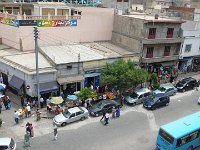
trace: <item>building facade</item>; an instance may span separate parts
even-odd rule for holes
[[[141,15],[116,15],[114,19],[114,28],[112,37],[112,41],[130,49],[136,53],[140,54],[140,65],[148,67],[154,66],[152,67],[157,67],[161,65],[167,68],[177,65],[179,54],[183,40],[181,36],[181,24],[184,22],[180,20],[175,20],[167,18],[161,18],[157,16],[153,16]]]
[[[185,71],[192,71],[192,70],[196,71],[200,70],[200,63],[199,65],[200,59],[200,22],[196,21],[188,21],[184,23],[183,22],[182,27],[184,40],[180,54],[179,67],[180,70]]]

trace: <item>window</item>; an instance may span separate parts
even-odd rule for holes
[[[75,117],[75,113],[74,113],[72,114],[71,114],[70,118]]]
[[[161,129],[160,128],[159,135],[171,144],[173,144],[174,138],[163,130]]]
[[[143,98],[143,95],[141,95],[140,94],[139,99]]]
[[[163,56],[169,56],[170,54],[170,48],[172,47],[168,46],[165,46],[164,52]]]
[[[167,33],[167,38],[172,38],[173,36],[174,28],[168,28]]]
[[[67,65],[67,69],[72,69],[72,65]]]
[[[149,30],[149,34],[148,38],[151,39],[155,39],[156,33],[156,28],[150,28]]]
[[[122,0],[117,0],[117,2],[122,2]]]
[[[179,147],[195,139],[199,137],[199,131],[196,131],[183,137],[177,140],[177,147]]]
[[[145,92],[144,97],[148,97],[150,94],[151,93],[146,93]]]
[[[146,58],[152,58],[153,57],[153,53],[154,47],[148,47],[147,49]]]
[[[124,2],[129,2],[129,0],[124,0]]]
[[[77,112],[76,111],[76,116],[83,114],[83,112],[81,111]]]
[[[190,52],[191,50],[192,44],[187,44],[185,47],[185,52]]]

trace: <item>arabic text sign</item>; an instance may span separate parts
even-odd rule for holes
[[[19,26],[37,26],[37,21],[35,20],[19,20]]]
[[[60,27],[73,26],[77,26],[77,20],[37,20],[37,26],[40,27]]]

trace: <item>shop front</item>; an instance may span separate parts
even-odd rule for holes
[[[95,89],[99,86],[100,82],[100,70],[92,70],[88,71],[85,71],[84,80],[84,87],[93,87],[93,89]]]
[[[73,75],[75,76],[70,76],[57,78],[57,80],[60,86],[60,93],[63,93],[65,98],[68,96],[66,95],[70,95],[74,94],[74,92],[80,91],[82,86],[83,79],[83,75]]]
[[[200,56],[195,56],[193,59],[193,63],[192,61],[193,67],[193,71],[195,72],[200,71]]]
[[[178,69],[183,72],[188,72],[192,71],[192,65],[193,57],[185,57],[181,59],[179,59]]]
[[[25,86],[24,82],[25,84],[24,80],[23,80],[20,78],[14,75],[13,75],[11,79],[8,83],[10,89],[13,93],[18,95],[25,94],[26,94]]]

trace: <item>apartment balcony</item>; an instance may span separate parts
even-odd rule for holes
[[[142,62],[145,63],[152,63],[161,62],[170,61],[174,61],[179,59],[179,55],[175,55],[171,56],[159,57],[148,58],[142,57]]]
[[[177,43],[181,43],[185,40],[182,38],[157,38],[153,39],[143,38],[142,41],[143,44],[149,44],[147,45],[154,44],[164,44]]]

